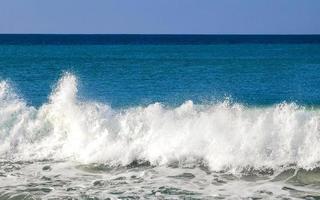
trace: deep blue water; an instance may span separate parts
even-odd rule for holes
[[[146,44],[151,45],[191,45],[224,44],[320,44],[320,35],[170,35],[166,34],[158,35],[151,34],[147,35],[141,34],[72,34],[0,34],[0,44],[33,45],[37,44],[38,45],[91,45],[118,45],[120,44],[127,45],[131,44],[140,45]]]
[[[48,96],[59,78],[66,72],[71,72],[77,76],[80,84],[79,89],[79,97],[109,103],[115,107],[123,107],[160,102],[170,105],[178,105],[189,99],[197,102],[218,101],[230,96],[235,101],[250,105],[268,105],[287,101],[307,105],[320,105],[320,46],[315,35],[313,42],[308,42],[298,37],[289,44],[286,39],[282,44],[281,37],[275,42],[260,39],[260,42],[229,44],[228,41],[215,44],[203,44],[203,41],[197,44],[191,42],[181,45],[166,41],[163,45],[159,39],[157,44],[128,44],[124,45],[120,42],[113,44],[103,43],[96,45],[83,43],[82,45],[67,45],[63,43],[56,45],[35,45],[38,43],[31,40],[31,44],[24,43],[7,46],[4,41],[0,46],[0,78],[11,82],[20,95],[31,105],[38,106],[47,101]],[[7,36],[0,36],[0,40],[14,41]],[[136,37],[135,41],[140,41]],[[176,43],[184,38],[180,38]]]

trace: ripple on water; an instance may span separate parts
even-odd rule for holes
[[[27,192],[17,193],[5,192],[7,193],[3,193],[1,194],[0,192],[0,200],[35,200],[36,198],[29,193]]]
[[[183,173],[178,175],[172,176],[168,176],[169,178],[182,179],[191,179],[195,178],[195,175],[191,173]]]

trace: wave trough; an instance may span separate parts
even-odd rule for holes
[[[77,77],[67,72],[59,81],[56,87],[50,96],[48,102],[37,108],[28,105],[17,95],[6,81],[0,81],[0,158],[5,159],[24,160],[45,159],[70,160],[83,163],[106,163],[110,165],[127,165],[136,160],[147,161],[154,165],[166,165],[177,162],[183,165],[205,164],[212,170],[216,171],[223,170],[237,171],[249,167],[258,169],[263,168],[270,168],[275,169],[291,165],[307,169],[318,167],[320,159],[320,112],[315,109],[310,109],[291,103],[284,103],[263,108],[246,106],[226,100],[222,102],[203,105],[196,105],[191,101],[187,101],[179,107],[170,107],[157,103],[125,109],[112,109],[109,105],[92,101],[85,101],[77,98]]]

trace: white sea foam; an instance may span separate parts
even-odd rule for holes
[[[176,108],[167,107],[159,103],[155,103],[145,107],[134,107],[123,110],[115,110],[106,104],[87,101],[80,101],[77,97],[77,80],[75,76],[67,73],[60,80],[49,98],[48,102],[37,109],[29,106],[13,92],[9,84],[5,81],[0,82],[0,157],[7,159],[23,160],[42,159],[63,159],[86,163],[98,162],[114,165],[126,165],[135,160],[144,160],[156,165],[169,164],[173,162],[188,163],[195,163],[200,161],[207,164],[211,170],[237,170],[248,166],[256,168],[266,167],[275,169],[285,165],[294,164],[300,167],[307,168],[317,167],[320,160],[320,113],[315,109],[307,109],[292,103],[284,103],[268,107],[260,108],[249,107],[227,101],[203,105],[195,105],[192,101],[188,101]]]

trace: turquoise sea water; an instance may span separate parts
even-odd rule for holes
[[[320,153],[320,44],[318,36],[168,36],[38,36],[6,36],[0,36],[0,199],[179,199],[316,199],[320,197],[320,175],[319,171]]]
[[[318,44],[254,44],[218,45],[85,45],[63,46],[48,45],[8,46],[4,45],[0,46],[0,73],[1,79],[10,81],[30,105],[38,106],[45,102],[54,85],[64,72],[69,72],[77,76],[80,82],[80,92],[83,97],[108,103],[117,107],[143,105],[156,102],[160,102],[171,105],[178,105],[187,100],[192,100],[198,102],[203,102],[222,99],[229,96],[237,102],[253,105],[269,105],[285,101],[294,102],[301,104],[316,105],[320,103],[320,78],[319,74],[320,48]]]

